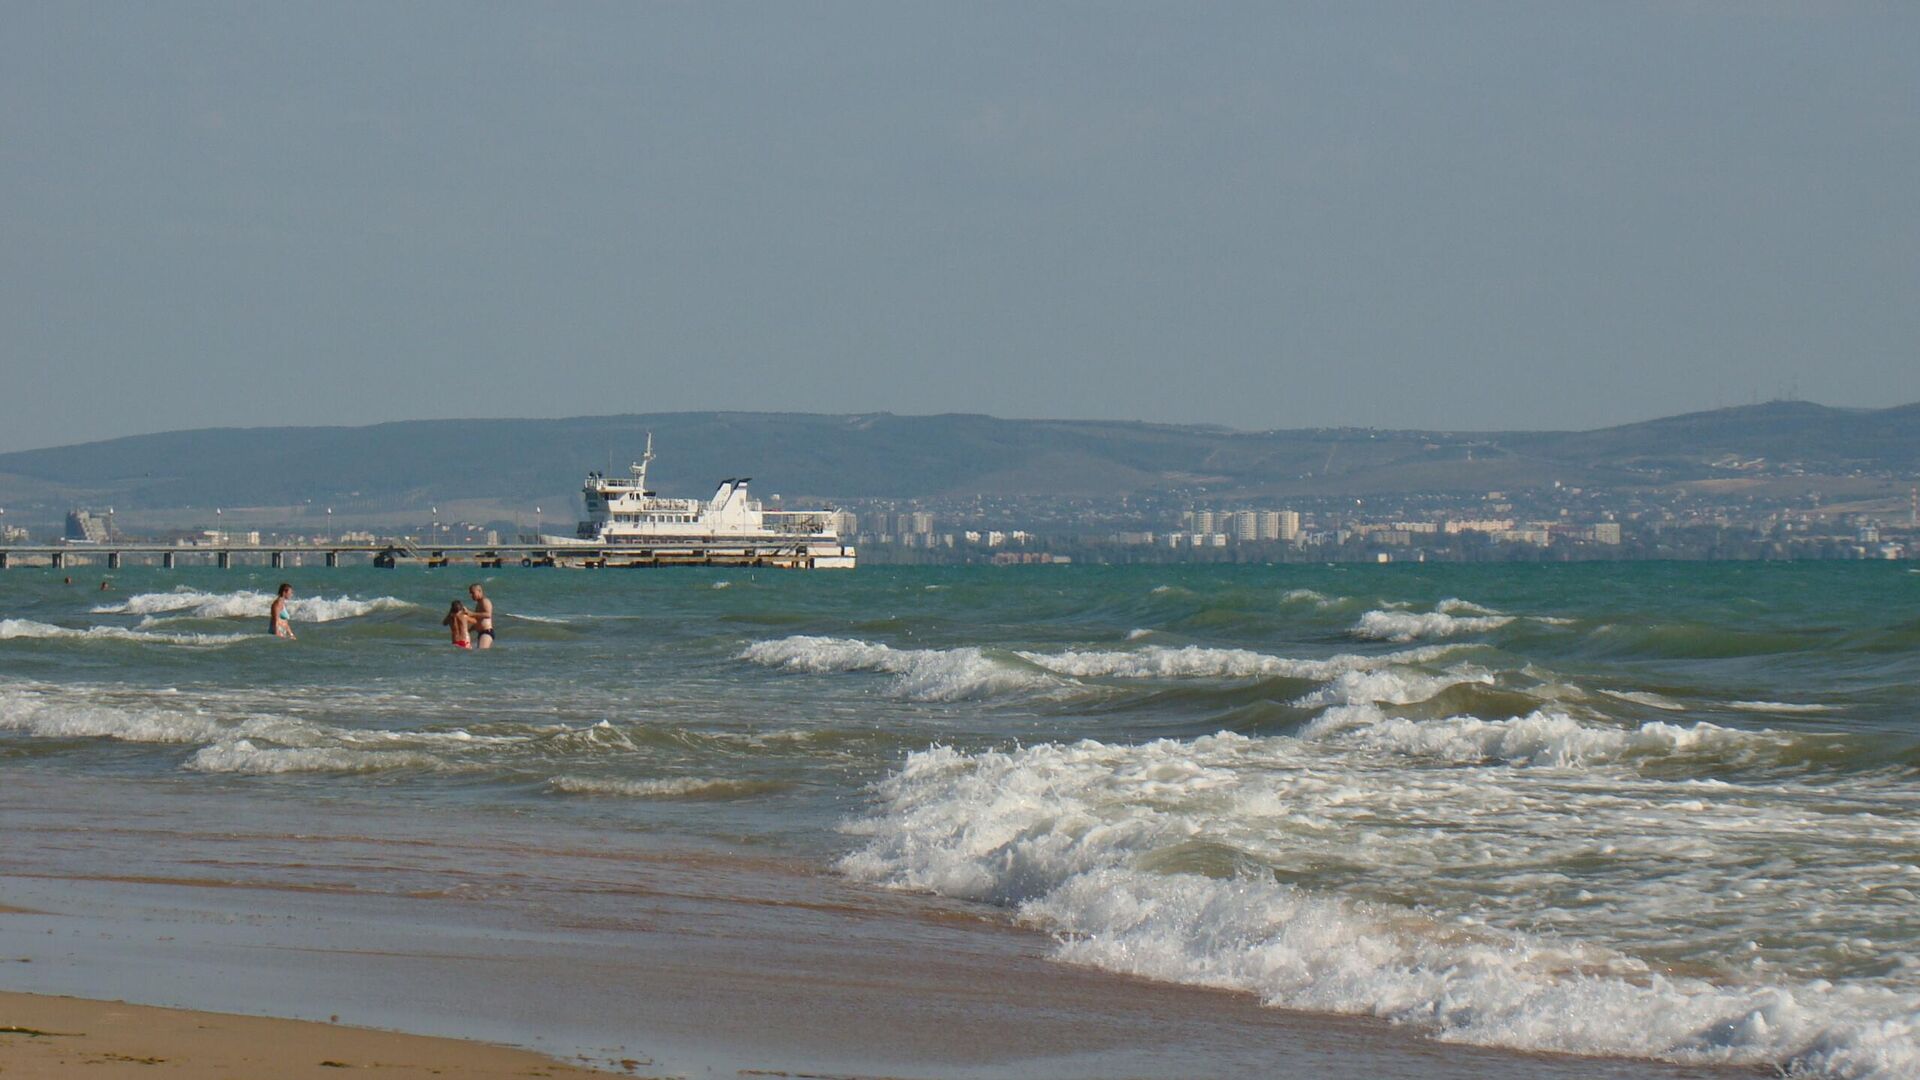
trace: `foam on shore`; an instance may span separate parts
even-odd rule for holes
[[[1678,924],[1699,914],[1693,889],[1754,887],[1731,881],[1791,818],[1734,804],[1716,806],[1686,782],[1671,790],[1605,770],[1634,752],[1674,759],[1739,732],[1663,725],[1606,734],[1564,718],[1534,717],[1483,727],[1375,721],[1363,731],[1367,744],[1492,764],[1463,775],[1409,767],[1370,778],[1328,760],[1315,740],[1222,735],[1128,746],[1088,741],[967,754],[946,747],[915,753],[877,789],[874,814],[845,827],[865,843],[839,865],[855,879],[1009,907],[1021,921],[1058,936],[1059,959],[1153,979],[1246,991],[1286,1008],[1370,1015],[1421,1027],[1443,1040],[1534,1050],[1777,1067],[1797,1075],[1893,1080],[1920,1070],[1920,994],[1896,980],[1801,980],[1731,953],[1724,972],[1672,975],[1614,944],[1638,926]],[[1665,862],[1690,846],[1698,849],[1672,888],[1608,897],[1628,909],[1612,913],[1570,893],[1520,906],[1476,908],[1483,894],[1470,879],[1453,891],[1460,907],[1411,907],[1391,900],[1401,876],[1431,876],[1435,861],[1486,861],[1466,877],[1509,876],[1596,850],[1630,863],[1643,845]],[[1563,801],[1563,813],[1532,824],[1512,854],[1481,848],[1477,836],[1518,801]],[[1835,813],[1834,823],[1880,845],[1855,871],[1883,878],[1885,855],[1916,839],[1911,822],[1886,838]],[[1546,760],[1581,771],[1566,783],[1507,764]],[[1412,814],[1430,818],[1411,831],[1394,820]],[[1401,741],[1424,725],[1438,740]]]

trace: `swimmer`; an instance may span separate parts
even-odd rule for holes
[[[290,640],[297,640],[291,628],[288,608],[294,591],[290,583],[281,583],[278,587],[277,594],[271,605],[269,614],[270,631],[274,636]]]
[[[471,630],[476,618],[471,612],[467,611],[462,602],[454,599],[444,620],[442,625],[451,628],[453,646],[460,649],[472,649]]]
[[[486,597],[482,586],[477,583],[469,586],[468,592],[470,597],[474,602],[472,613],[476,621],[477,647],[482,650],[491,648],[495,641],[494,607],[492,601]]]

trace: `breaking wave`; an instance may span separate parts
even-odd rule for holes
[[[259,746],[244,738],[199,748],[182,766],[192,771],[249,775],[270,775],[288,773],[358,773],[407,768],[444,770],[447,766],[443,759],[428,753],[398,750],[360,750],[343,747],[291,747]]]
[[[1356,637],[1402,643],[1422,639],[1448,637],[1464,634],[1489,632],[1514,622],[1514,617],[1506,615],[1459,615],[1443,610],[1421,613],[1397,610],[1375,609],[1364,613],[1351,631]],[[1465,602],[1453,601],[1457,605]]]
[[[1375,655],[1343,654],[1317,659],[1286,658],[1247,650],[1195,646],[1175,647],[1151,645],[1122,650],[1069,650],[1051,653],[1020,649],[1002,653],[969,646],[944,649],[900,649],[856,639],[800,635],[750,644],[738,658],[778,670],[819,674],[871,672],[895,675],[889,691],[903,699],[927,701],[971,700],[999,695],[1056,692],[1073,687],[1080,679],[1296,678],[1310,680],[1333,680],[1344,673],[1373,671],[1404,665],[1428,663],[1455,652],[1461,646],[1437,645]],[[1438,686],[1466,681],[1458,676]]]
[[[208,593],[184,587],[170,592],[136,594],[117,604],[102,605],[91,609],[96,614],[159,616],[205,619],[234,618],[265,618],[275,595],[250,589],[226,593]],[[314,623],[356,618],[380,612],[415,609],[417,605],[388,595],[367,600],[342,596],[338,597],[297,597],[289,603],[290,617],[298,621]]]
[[[1478,879],[1457,893],[1464,906],[1452,910],[1398,899],[1398,881],[1426,879],[1448,859],[1480,854],[1467,876],[1530,871],[1544,850],[1574,859],[1602,842],[1630,846],[1649,828],[1697,843],[1698,800],[1671,807],[1621,789],[1573,796],[1562,833],[1529,838],[1509,871],[1480,838],[1528,789],[1482,773],[1450,782],[1409,768],[1369,779],[1341,769],[1315,776],[1313,740],[1222,735],[1128,746],[1089,741],[968,754],[945,746],[913,754],[877,788],[875,812],[842,828],[865,841],[839,865],[853,879],[1007,906],[1020,921],[1056,935],[1058,959],[1160,980],[1245,991],[1287,1008],[1376,1016],[1426,1029],[1442,1040],[1533,1050],[1775,1067],[1795,1075],[1893,1079],[1920,1070],[1920,996],[1894,985],[1796,978],[1762,965],[1686,975],[1578,931],[1609,910],[1568,895],[1558,931],[1537,928],[1545,900],[1475,913]],[[1521,718],[1505,729],[1441,726],[1443,755],[1457,738],[1476,760],[1499,756],[1501,743],[1530,724],[1543,728],[1534,741],[1566,740],[1575,725],[1563,718]],[[1612,753],[1640,745],[1677,752],[1726,730],[1650,725],[1607,742]],[[1748,846],[1729,857],[1767,849],[1778,823],[1732,818]],[[1455,834],[1430,814],[1465,806]],[[1649,912],[1634,908],[1619,916],[1627,927],[1644,925]],[[1320,890],[1307,883],[1315,872],[1346,875]],[[1410,831],[1392,819],[1409,812],[1429,819]],[[1571,762],[1589,751],[1565,742],[1557,758]],[[1437,839],[1461,850],[1430,852]]]
[[[747,797],[784,790],[788,785],[773,781],[696,777],[632,780],[561,775],[548,779],[548,790],[561,794],[615,796],[654,799],[726,799]]]
[[[1427,663],[1449,654],[1455,646],[1436,646],[1379,655],[1342,654],[1323,659],[1300,659],[1275,656],[1248,650],[1191,646],[1181,647],[1151,646],[1130,650],[1071,650],[1059,653],[1019,652],[1020,657],[1049,671],[1065,676],[1120,678],[1228,678],[1285,677],[1323,680],[1348,671],[1372,670],[1399,664]]]
[[[1837,711],[1834,706],[1823,704],[1740,700],[1727,703],[1730,708],[1745,711],[1782,714],[1789,713],[1823,713]]]
[[[192,710],[168,709],[147,704],[77,701],[20,687],[0,686],[0,728],[42,738],[103,738],[142,743],[202,743],[218,737],[225,728],[218,721]]]
[[[935,701],[965,700],[1002,693],[1043,690],[1058,683],[1046,672],[1018,665],[973,646],[948,649],[899,649],[855,639],[801,635],[751,644],[739,658],[779,670],[817,674],[867,671],[894,675],[893,693],[912,700]]]
[[[1524,716],[1493,720],[1469,716],[1423,721],[1391,716],[1369,703],[1330,707],[1301,730],[1302,739],[1335,741],[1386,753],[1458,764],[1500,763],[1531,766],[1575,767],[1636,757],[1655,757],[1697,752],[1742,755],[1787,748],[1794,740],[1785,735],[1728,728],[1704,722],[1684,726],[1656,721],[1631,729],[1584,724],[1566,713],[1541,710]]]
[[[71,628],[24,619],[0,619],[0,640],[25,639],[60,639],[106,641],[126,641],[156,644],[213,647],[229,645],[263,635],[168,632],[110,626]]]

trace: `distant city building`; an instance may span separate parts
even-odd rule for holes
[[[1476,532],[1497,535],[1513,531],[1516,524],[1514,520],[1510,519],[1487,519],[1449,520],[1444,523],[1443,529],[1448,535],[1464,532]]]
[[[1593,539],[1598,543],[1606,545],[1618,545],[1622,543],[1622,532],[1620,524],[1616,522],[1604,522],[1596,524],[1593,528]]]
[[[66,518],[64,538],[71,541],[102,543],[110,540],[106,520],[94,516],[88,511],[75,509],[68,512]]]

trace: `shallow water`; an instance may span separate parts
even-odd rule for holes
[[[853,879],[1002,907],[1011,918],[1058,935],[1061,959],[1169,981],[1242,989],[1291,1008],[1384,1016],[1448,1041],[1538,1050],[1781,1066],[1823,1076],[1911,1076],[1920,1071],[1920,763],[1920,578],[1898,564],[1484,566],[1480,567],[863,569],[854,573],[497,571],[485,579],[502,612],[500,648],[475,655],[449,649],[437,620],[467,579],[448,571],[294,570],[296,643],[260,634],[273,577],[259,571],[119,571],[111,594],[65,586],[39,570],[0,574],[0,775],[136,781],[143,790],[288,802],[458,824],[461,809],[725,844],[832,868]]]

